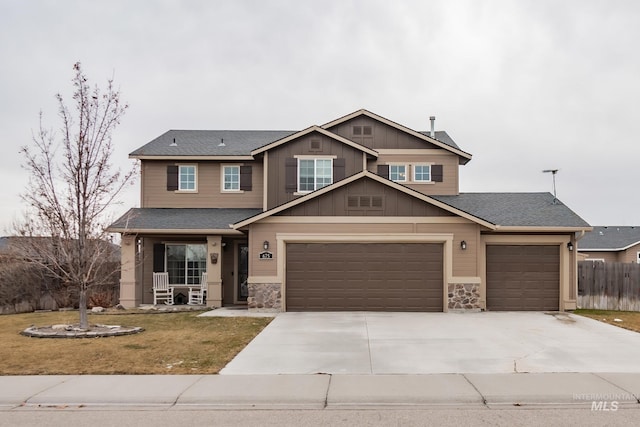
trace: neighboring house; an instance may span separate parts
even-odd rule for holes
[[[594,226],[593,231],[588,233],[578,242],[579,260],[609,262],[634,263],[640,263],[640,227],[632,226]]]
[[[141,207],[130,210],[109,228],[122,234],[121,303],[128,308],[152,302],[152,271],[168,271],[171,283],[183,287],[199,282],[203,270],[208,272],[208,306],[246,304],[253,310],[292,311],[384,310],[389,311],[510,310],[570,310],[576,308],[576,233],[591,230],[587,223],[549,193],[459,193],[459,168],[472,159],[444,132],[432,132],[419,132],[362,109],[326,124],[296,131],[198,131],[170,130],[129,155],[141,161]]]

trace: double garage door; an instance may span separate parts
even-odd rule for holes
[[[286,254],[286,311],[443,311],[443,244],[419,243],[288,243]]]
[[[559,245],[535,245],[531,246],[519,245],[487,245],[486,253],[487,265],[487,283],[486,287],[487,297],[487,310],[500,311],[557,311],[559,307],[560,272],[559,253]]]

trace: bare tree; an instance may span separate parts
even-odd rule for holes
[[[20,239],[22,256],[30,262],[44,268],[64,285],[77,290],[79,298],[80,329],[89,329],[87,314],[87,291],[91,286],[100,285],[113,278],[105,273],[104,264],[112,260],[113,245],[109,244],[105,211],[127,184],[132,182],[135,172],[134,168],[125,173],[114,169],[111,163],[111,156],[113,149],[112,134],[126,111],[127,105],[121,101],[119,91],[113,88],[113,79],[107,81],[106,91],[101,92],[97,85],[91,89],[79,63],[75,63],[74,67],[72,109],[68,107],[60,93],[56,95],[59,116],[62,122],[60,137],[44,127],[41,112],[39,129],[32,139],[34,144],[21,148],[25,160],[24,167],[30,174],[30,180],[22,197],[29,207],[27,216],[16,227],[20,235],[40,238]]]

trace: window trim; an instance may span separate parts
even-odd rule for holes
[[[206,243],[194,242],[176,242],[173,241],[169,242],[164,242],[164,272],[170,273],[169,268],[169,246],[182,246],[185,248],[184,269],[185,274],[184,277],[184,283],[171,282],[170,284],[172,285],[185,287],[199,284],[202,277],[202,272],[207,272],[207,264],[208,252]],[[204,264],[204,270],[201,270],[197,276],[190,276],[198,280],[198,283],[189,284],[189,277],[188,273],[189,269],[188,265],[187,250],[187,246],[204,246],[205,253]]]
[[[334,160],[338,157],[334,155],[327,156],[299,155],[293,157],[297,160],[296,173],[296,190],[293,195],[301,195],[308,194],[319,189],[334,184],[334,173],[333,169],[334,165]],[[300,168],[300,160],[314,160],[314,190],[300,190],[300,181],[301,177]],[[330,183],[321,187],[316,187],[316,167],[317,169],[316,160],[330,160],[331,163],[329,168],[330,174]]]
[[[241,164],[223,164],[221,168],[221,192],[226,193],[244,193],[244,190],[241,190],[241,184],[240,186],[241,176]],[[238,189],[226,189],[225,186],[225,169],[233,167],[237,168],[237,175],[238,179],[237,184]]]
[[[433,163],[415,163],[411,165],[412,171],[412,182],[417,183],[433,183],[431,169],[431,165],[432,167]],[[418,167],[419,166],[428,166],[429,168],[429,180],[425,180],[419,179],[417,178],[417,174],[416,167]]]
[[[394,182],[405,183],[409,182],[408,178],[409,176],[409,164],[405,163],[388,163],[389,169],[389,179]],[[400,166],[404,167],[404,180],[394,179],[392,178],[393,174],[392,169],[394,167],[400,167]]]
[[[181,193],[198,193],[198,164],[178,164],[178,189],[174,191]],[[194,189],[183,189],[182,186],[183,181],[182,180],[182,173],[181,171],[183,167],[194,167]]]

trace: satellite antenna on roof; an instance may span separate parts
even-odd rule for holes
[[[556,188],[556,184],[555,177],[559,169],[547,169],[549,170],[544,170],[541,172],[546,173],[551,173],[553,178],[553,190],[554,198],[553,203],[554,205],[557,201]]]

